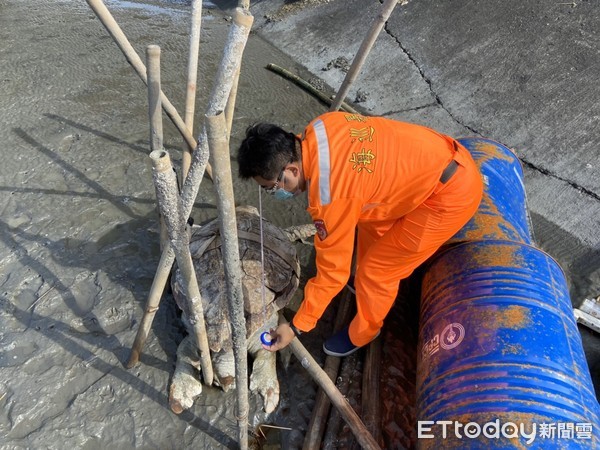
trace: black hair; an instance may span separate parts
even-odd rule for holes
[[[300,157],[296,150],[296,136],[275,125],[266,123],[259,123],[249,127],[246,131],[246,138],[242,141],[237,154],[238,169],[240,178],[245,179],[259,176],[267,180],[276,180],[284,167],[291,162],[299,161]]]

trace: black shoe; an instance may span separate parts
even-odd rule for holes
[[[354,345],[349,338],[349,326],[347,326],[326,340],[323,345],[323,349],[326,354],[332,356],[343,357],[348,356],[357,351],[360,347]]]

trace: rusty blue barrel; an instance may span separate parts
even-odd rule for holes
[[[535,247],[512,241],[491,240],[458,244],[436,255],[427,267],[422,283],[417,380],[418,443],[420,448],[490,448],[565,449],[598,448],[600,441],[600,412],[562,269],[551,257]]]
[[[490,239],[509,240],[531,244],[533,235],[528,214],[522,167],[518,157],[504,145],[489,139],[473,137],[458,139],[458,142],[468,149],[481,171],[484,183],[484,190],[480,207],[472,219],[451,239],[449,243]]]

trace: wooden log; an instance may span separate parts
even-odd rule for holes
[[[330,107],[329,111],[337,111],[347,95],[351,85],[357,77],[371,49],[383,27],[399,0],[385,0],[381,11],[372,25],[364,39],[352,63],[350,68],[343,81],[341,86]]]

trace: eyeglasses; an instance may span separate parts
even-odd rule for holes
[[[275,183],[272,187],[268,188],[264,187],[263,188],[267,194],[272,195],[276,194],[275,193],[279,188],[279,184],[281,181],[283,177],[285,169],[283,169],[280,173]]]

